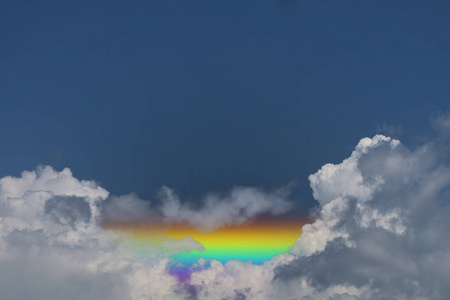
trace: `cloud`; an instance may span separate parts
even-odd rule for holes
[[[150,295],[175,295],[176,280],[165,271],[166,260],[161,260],[156,264],[149,265],[120,248],[113,233],[104,230],[98,225],[101,218],[99,206],[110,194],[92,181],[77,180],[67,168],[59,172],[47,166],[30,172],[23,172],[20,178],[6,177],[0,179],[0,279],[0,295],[2,299],[20,300],[25,299],[139,299],[143,294],[145,299],[149,299]],[[173,246],[181,247],[187,244],[182,241]],[[147,278],[153,278],[151,282]]]
[[[137,194],[131,193],[132,194],[120,195],[121,196],[112,195],[102,202],[100,206],[102,219],[105,221],[109,220],[120,221],[138,220],[142,221],[158,217],[154,210],[152,210],[150,206],[151,202],[147,200],[140,199]]]
[[[148,221],[172,223],[184,223],[192,225],[204,231],[211,231],[224,226],[243,224],[257,216],[263,214],[278,215],[288,212],[293,206],[293,202],[288,200],[293,184],[289,184],[283,187],[268,193],[256,187],[233,187],[227,195],[209,194],[195,202],[195,206],[192,202],[182,201],[172,188],[164,186],[159,189],[157,203],[151,208],[150,201],[141,199],[135,194],[130,194],[118,196],[111,195],[100,205],[102,217],[105,222],[109,220],[120,221],[148,222]]]
[[[250,262],[233,261],[229,261],[224,264],[217,261],[212,261],[210,267],[192,274],[190,284],[196,287],[198,299],[274,299],[279,292],[272,283],[275,268],[279,267],[289,262],[293,257],[287,254],[281,254],[273,259],[264,263],[263,265],[255,265]]]
[[[42,166],[33,171],[24,171],[19,178],[8,176],[0,179],[0,279],[0,297],[7,299],[121,299],[183,299],[193,294],[170,273],[171,255],[188,251],[204,249],[202,245],[190,237],[179,239],[167,239],[154,247],[146,247],[144,255],[133,253],[126,243],[119,244],[120,234],[102,228],[101,223],[108,219],[117,221],[159,219],[163,218],[167,221],[186,221],[204,228],[215,228],[228,224],[242,223],[261,213],[280,214],[292,206],[285,198],[289,192],[288,187],[267,194],[255,188],[236,187],[225,197],[211,195],[206,197],[201,208],[196,210],[185,204],[181,205],[180,200],[169,188],[163,188],[159,199],[161,206],[152,208],[149,201],[140,199],[136,194],[114,196],[94,182],[76,179],[68,168],[59,172],[48,166]],[[251,269],[246,266],[239,268],[243,272]],[[264,280],[271,281],[270,275]]]
[[[84,200],[84,198],[74,197],[55,196],[46,201],[44,206],[44,210],[45,214],[49,216],[57,223],[64,225],[69,225],[75,230],[78,223],[88,223],[91,219],[92,215],[90,207],[87,201]]]
[[[153,219],[168,222],[185,222],[207,231],[232,224],[242,224],[261,214],[282,214],[293,206],[288,200],[290,186],[269,192],[249,187],[236,187],[224,195],[207,195],[196,207],[183,201],[170,188],[162,187],[157,200],[151,203],[134,194],[114,196],[94,182],[76,179],[68,168],[59,172],[49,167],[40,167],[34,171],[22,173],[21,177],[5,177],[0,180],[0,296],[6,299],[119,299],[123,300],[174,299],[351,299],[446,299],[450,293],[448,282],[450,275],[450,220],[450,169],[443,154],[443,140],[431,142],[410,150],[396,140],[380,135],[361,140],[349,157],[338,164],[326,164],[308,178],[318,206],[315,221],[302,227],[302,234],[288,253],[281,254],[260,265],[239,261],[229,261],[224,264],[215,260],[200,260],[188,270],[190,274],[183,282],[170,271],[174,264],[170,255],[202,248],[201,244],[189,237],[165,240],[153,250],[150,246],[144,256],[132,252],[126,245],[116,242],[120,237],[117,233],[102,228],[101,223],[108,219],[120,221]],[[165,247],[165,255],[157,252]]]
[[[321,205],[319,217],[313,224],[305,225],[302,230],[302,235],[291,250],[299,257],[289,264],[278,269],[275,278],[276,282],[297,282],[304,280],[308,286],[314,288],[310,295],[338,286],[355,289],[353,294],[345,290],[341,292],[363,299],[446,299],[450,291],[445,279],[450,275],[450,240],[448,236],[450,209],[449,205],[450,169],[439,158],[438,152],[433,143],[426,144],[412,151],[407,149],[397,141],[383,136],[376,136],[371,139],[362,139],[350,157],[337,165],[329,164],[324,166],[316,173],[310,176],[310,180],[314,195]]]
[[[446,138],[450,137],[450,112],[445,112],[435,115],[431,120],[432,124],[434,128],[440,136]]]
[[[403,131],[402,127],[401,126],[397,126],[391,125],[385,122],[383,122],[376,125],[375,129],[377,133],[390,136],[395,136],[397,137],[401,135]]]
[[[288,211],[294,204],[287,200],[292,186],[290,184],[271,193],[266,193],[257,188],[249,187],[234,187],[229,194],[223,197],[213,194],[209,194],[201,201],[200,208],[194,208],[187,204],[182,204],[179,198],[172,189],[165,187],[161,188],[159,194],[159,198],[162,204],[161,208],[162,214],[167,222],[186,222],[206,231],[214,230],[225,225],[237,225],[242,224],[255,217],[261,214],[266,214],[279,215]]]

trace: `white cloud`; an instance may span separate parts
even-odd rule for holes
[[[203,248],[198,242],[189,237],[178,240],[165,240],[162,246],[167,248],[166,255],[159,255],[157,247],[143,259],[116,242],[117,235],[98,225],[104,218],[122,221],[152,218],[163,219],[167,222],[187,222],[205,230],[242,223],[260,214],[280,214],[287,211],[292,205],[287,199],[289,187],[268,193],[256,188],[237,187],[225,196],[213,195],[205,196],[197,208],[185,203],[168,187],[162,188],[159,198],[153,205],[134,194],[113,196],[92,181],[81,181],[73,177],[69,169],[58,172],[49,167],[40,167],[36,171],[24,172],[20,178],[7,177],[0,179],[0,284],[0,297],[7,299],[119,299],[123,300],[174,299],[361,299],[447,299],[450,292],[447,282],[450,277],[450,240],[447,235],[450,228],[450,168],[445,164],[440,146],[435,142],[410,150],[395,140],[379,135],[360,140],[351,156],[339,164],[328,164],[309,177],[314,196],[320,206],[316,221],[304,226],[302,235],[291,249],[293,254],[282,254],[261,265],[254,265],[250,262],[230,261],[224,264],[214,260],[208,262],[200,261],[187,283],[181,283],[167,271],[171,263],[170,254]]]
[[[373,139],[365,138],[360,141],[351,155],[350,158],[346,159],[339,165],[329,164],[324,165],[318,172],[309,176],[309,178],[314,197],[322,206],[341,196],[346,197],[355,197],[363,201],[371,197],[373,192],[380,183],[381,178],[377,177],[375,181],[371,184],[363,183],[363,178],[361,173],[358,169],[358,163],[361,156],[382,144],[387,144],[393,149],[399,145],[399,141],[380,135],[376,135]]]
[[[137,194],[132,193],[124,195],[117,196],[113,195],[107,198],[101,205],[101,215],[103,220],[110,220],[126,222],[131,220],[136,221],[141,221],[159,217],[158,216],[155,211],[151,209],[150,205],[150,201],[141,199],[139,197]]]
[[[292,203],[287,200],[291,188],[289,185],[270,193],[266,193],[257,188],[247,187],[234,187],[229,194],[223,197],[211,193],[201,200],[201,207],[196,209],[192,208],[189,204],[182,204],[179,198],[172,189],[165,187],[161,188],[159,195],[162,204],[161,209],[164,219],[168,222],[187,222],[203,230],[208,231],[213,230],[226,225],[241,224],[261,214],[268,213],[274,215],[278,215],[286,212],[292,207]]]
[[[210,267],[204,270],[193,273],[190,283],[196,287],[198,292],[197,299],[219,299],[271,299],[275,298],[278,292],[275,286],[271,286],[275,268],[285,264],[292,260],[293,256],[286,254],[282,254],[267,262],[262,265],[255,265],[250,262],[233,261],[229,261],[224,264],[217,261],[212,261]]]
[[[302,235],[291,250],[299,257],[288,265],[277,270],[276,282],[296,282],[305,281],[307,285],[314,288],[310,295],[314,298],[318,292],[339,286],[357,289],[352,292],[344,289],[334,295],[330,299],[350,299],[353,295],[361,299],[446,299],[450,291],[446,282],[450,272],[450,240],[448,236],[450,208],[449,204],[450,170],[443,162],[433,143],[427,144],[412,151],[405,148],[397,141],[381,136],[376,136],[372,139],[362,139],[350,157],[337,165],[328,164],[310,177],[314,195],[321,205],[319,217],[313,224],[305,225],[302,230]]]
[[[0,179],[0,279],[0,298],[9,300],[38,299],[139,299],[133,295],[147,295],[148,288],[164,281],[153,290],[158,292],[158,297],[165,294],[169,296],[174,294],[175,280],[169,275],[160,270],[164,260],[154,266],[139,260],[119,247],[113,234],[102,229],[98,224],[100,218],[98,204],[106,199],[109,193],[92,181],[80,181],[73,177],[69,169],[58,172],[50,167],[40,167],[36,171],[24,172],[20,178],[6,177]],[[179,248],[186,244],[182,241],[175,245]],[[154,278],[153,285],[148,283],[149,278]]]

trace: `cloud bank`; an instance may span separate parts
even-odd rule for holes
[[[344,287],[354,292],[346,291],[346,299],[352,295],[360,299],[448,299],[450,289],[445,282],[450,274],[450,240],[448,236],[450,210],[449,206],[450,168],[443,163],[442,153],[438,144],[428,143],[412,151],[407,149],[397,141],[383,136],[376,136],[372,139],[362,139],[350,157],[338,165],[328,164],[309,177],[314,196],[321,205],[319,217],[314,223],[303,226],[303,233],[291,250],[298,258],[277,270],[275,281],[295,285],[300,279],[313,289],[312,296],[331,287]]]
[[[228,224],[240,224],[261,213],[280,214],[292,206],[284,197],[290,193],[286,187],[272,193],[265,193],[255,188],[236,187],[225,197],[210,195],[205,198],[201,207],[196,210],[182,203],[171,189],[164,187],[160,194],[160,207],[152,208],[148,202],[138,198],[135,194],[111,197],[108,192],[93,181],[77,180],[68,168],[58,172],[46,165],[33,171],[26,171],[18,178],[8,176],[0,179],[0,279],[0,296],[5,299],[181,299],[193,296],[169,271],[170,255],[202,248],[201,244],[189,237],[178,240],[172,239],[166,240],[159,246],[165,248],[164,255],[160,255],[156,246],[154,255],[140,257],[116,241],[122,237],[101,227],[102,220],[110,218],[118,220],[163,218],[166,222],[184,221],[208,230]]]
[[[203,299],[447,299],[450,292],[447,282],[450,277],[450,218],[450,168],[446,165],[446,145],[431,142],[411,150],[391,138],[379,135],[359,141],[351,156],[339,164],[327,164],[309,178],[314,197],[318,202],[314,223],[303,226],[302,234],[288,253],[279,255],[261,265],[238,261],[221,262],[200,260],[183,283],[169,271],[173,264],[170,255],[138,256],[116,241],[120,238],[115,232],[103,229],[101,224],[105,219],[124,220],[158,219],[167,222],[186,222],[206,231],[233,224],[242,224],[262,214],[282,214],[293,206],[288,200],[289,187],[272,192],[246,187],[236,187],[227,195],[208,195],[196,206],[185,203],[169,188],[163,186],[156,201],[144,201],[134,194],[114,196],[93,181],[77,180],[68,168],[59,172],[48,166],[22,173],[21,177],[3,177],[0,182],[0,296],[6,299]],[[180,240],[167,240],[164,244],[170,254],[179,253],[202,247],[195,240],[187,238]],[[444,118],[437,123],[445,127]]]

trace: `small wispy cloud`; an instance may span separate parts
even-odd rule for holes
[[[440,136],[447,138],[450,137],[450,112],[441,112],[432,117],[431,121],[434,128]]]
[[[162,204],[161,207],[162,215],[167,222],[186,222],[206,231],[210,231],[228,225],[236,225],[243,224],[249,220],[259,215],[264,214],[280,215],[287,212],[293,207],[293,203],[287,200],[291,190],[291,186],[289,185],[270,193],[266,193],[257,188],[249,187],[234,187],[228,195],[222,196],[210,194],[200,201],[200,208],[193,209],[189,204],[182,204],[179,198],[172,189],[165,187],[161,188],[159,195],[159,199]]]

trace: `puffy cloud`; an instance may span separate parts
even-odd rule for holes
[[[446,164],[442,146],[433,141],[410,151],[398,141],[381,135],[360,140],[351,156],[339,164],[327,164],[309,178],[313,194],[319,205],[314,223],[303,226],[302,234],[288,253],[277,256],[261,265],[254,265],[250,262],[229,261],[224,264],[214,260],[199,260],[184,283],[169,271],[173,263],[169,255],[202,248],[201,244],[189,237],[178,240],[167,240],[142,257],[128,250],[126,244],[118,245],[116,233],[103,229],[99,224],[106,219],[122,221],[153,218],[170,222],[187,222],[205,230],[245,222],[260,214],[282,214],[293,205],[287,200],[290,186],[268,193],[256,188],[236,187],[226,196],[208,195],[195,207],[184,202],[169,188],[163,187],[156,202],[150,203],[134,194],[113,196],[94,182],[75,179],[68,168],[58,172],[49,167],[41,167],[34,171],[24,172],[20,178],[7,177],[0,179],[0,296],[6,299],[140,299],[315,299],[344,300],[365,299],[447,299],[450,292],[447,282],[450,275],[450,240],[447,236],[450,228],[450,169]],[[158,247],[166,248],[166,255],[157,254]]]
[[[167,223],[173,223],[173,222],[190,224],[204,231],[209,231],[217,229],[224,226],[242,224],[261,214],[279,215],[285,213],[293,207],[293,203],[288,200],[292,188],[292,184],[291,184],[268,193],[259,188],[251,187],[233,187],[229,193],[223,196],[216,194],[209,194],[195,202],[195,206],[190,202],[183,202],[175,192],[171,188],[164,186],[158,191],[158,203],[151,208],[150,201],[140,199],[137,194],[132,194],[117,196],[112,195],[105,200],[101,205],[101,209],[102,219],[106,221],[110,220],[119,221],[163,221]]]
[[[25,171],[19,178],[9,177],[0,178],[0,279],[0,296],[7,299],[122,299],[142,300],[155,299],[183,299],[193,296],[192,292],[170,273],[171,255],[194,250],[203,250],[203,246],[190,237],[164,240],[161,244],[146,247],[144,256],[131,251],[126,242],[120,244],[116,242],[121,236],[117,233],[103,229],[100,225],[104,220],[111,219],[118,221],[165,218],[167,222],[174,221],[189,221],[193,224],[209,229],[227,224],[241,223],[261,213],[277,214],[286,211],[291,205],[285,199],[289,192],[287,187],[268,194],[254,188],[234,188],[227,197],[208,196],[199,211],[181,204],[177,196],[168,188],[164,188],[160,199],[161,207],[151,207],[149,201],[142,200],[135,194],[112,196],[93,181],[77,180],[68,168],[59,172],[48,166],[42,166],[33,171]],[[253,270],[261,270],[258,280],[241,282],[240,286],[247,288],[247,284],[256,283],[259,290],[263,289],[261,280],[269,284],[273,276],[273,265],[268,273],[250,263],[243,264],[236,262],[227,265],[226,270],[235,270],[226,277],[230,280],[235,275],[241,274],[241,279],[232,281],[238,283]],[[198,298],[212,292],[199,286]],[[193,279],[191,286],[195,285],[205,273],[199,272]],[[212,261],[209,271],[218,273],[219,269],[214,268],[219,262]],[[222,288],[228,286],[221,282]]]
[[[303,280],[312,288],[311,295],[338,286],[347,288],[337,293],[330,299],[346,299],[353,296],[361,299],[447,299],[450,291],[446,281],[450,273],[450,239],[446,236],[450,225],[448,218],[450,211],[449,202],[450,168],[445,165],[435,144],[430,143],[411,151],[402,146],[398,141],[382,136],[376,136],[371,139],[362,139],[350,157],[337,165],[327,164],[310,177],[311,185],[315,197],[321,205],[319,216],[316,221],[303,227],[301,236],[291,250],[299,257],[289,264],[278,269],[274,281],[297,283]]]
[[[262,299],[274,299],[279,292],[272,283],[275,268],[285,264],[292,260],[294,256],[287,254],[282,254],[269,261],[267,261],[262,265],[255,265],[250,262],[233,261],[229,261],[224,264],[213,260],[208,268],[199,271],[192,274],[190,284],[196,287],[198,299]]]
[[[213,230],[223,226],[235,224],[239,225],[261,214],[268,213],[268,214],[279,215],[288,211],[294,205],[286,199],[290,193],[291,186],[289,185],[270,193],[266,193],[257,188],[249,187],[234,187],[229,194],[223,197],[213,194],[208,195],[201,201],[200,208],[194,208],[187,204],[182,204],[179,198],[172,189],[165,187],[161,188],[159,196],[162,203],[161,210],[165,220],[168,222],[186,222],[206,231]]]
[[[370,198],[372,193],[380,182],[381,178],[377,177],[369,184],[363,182],[363,178],[358,165],[359,161],[363,155],[368,153],[372,149],[388,144],[391,149],[395,148],[399,145],[399,141],[391,139],[381,135],[377,135],[373,139],[365,138],[360,141],[349,158],[344,160],[340,165],[328,164],[324,165],[318,172],[309,176],[309,178],[314,197],[322,206],[341,196],[355,197],[363,201]]]
[[[68,168],[58,172],[48,166],[29,172],[23,172],[20,178],[6,177],[0,179],[0,279],[0,295],[2,299],[20,300],[25,299],[148,299],[157,297],[176,295],[176,280],[165,271],[166,260],[150,265],[125,251],[116,243],[116,237],[113,233],[103,230],[98,224],[100,217],[99,204],[107,198],[109,193],[92,181],[82,181],[75,179]],[[181,248],[187,245],[186,241],[180,241],[175,245],[166,245]]]
[[[105,220],[123,221],[123,222],[131,220],[147,220],[151,218],[157,218],[158,216],[155,211],[151,209],[150,205],[150,201],[141,199],[139,197],[137,194],[131,193],[132,194],[121,195],[119,196],[113,195],[107,198],[100,206],[102,219]]]

